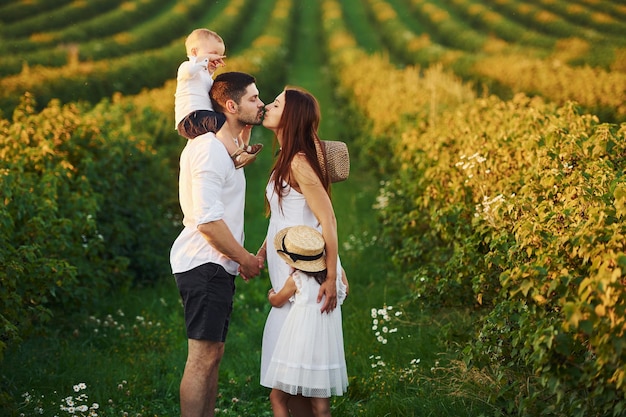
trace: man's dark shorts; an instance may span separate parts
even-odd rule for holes
[[[177,129],[180,135],[188,139],[192,139],[202,134],[209,132],[217,132],[223,125],[226,119],[223,113],[206,110],[200,110],[192,112],[188,115],[178,124]]]
[[[228,274],[222,266],[214,263],[206,263],[186,272],[174,274],[183,303],[187,335],[188,339],[205,340],[217,342],[225,342],[232,310],[235,291],[235,276]]]

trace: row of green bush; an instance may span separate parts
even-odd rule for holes
[[[72,0],[48,0],[44,2],[16,2],[8,0],[0,2],[0,22],[5,23],[10,23],[27,18],[27,17],[53,10],[61,6],[70,2]]]
[[[585,1],[585,0],[581,2],[592,11],[600,12],[612,16],[617,19],[623,21],[626,17],[626,10],[623,6],[619,1],[604,0],[592,1]]]
[[[576,100],[588,111],[601,116],[603,121],[618,122],[624,121],[626,113],[620,91],[626,91],[626,75],[619,68],[623,65],[619,53],[619,45],[610,43],[605,38],[601,46],[598,42],[592,47],[585,41],[578,39],[556,41],[554,49],[540,51],[517,45],[512,47],[498,40],[490,40],[484,46],[482,52],[473,53],[469,50],[443,48],[440,44],[431,43],[428,37],[414,33],[390,4],[390,0],[367,0],[366,3],[382,37],[392,53],[406,63],[429,66],[436,62],[447,65],[457,74],[481,89],[504,98],[511,98],[514,92],[523,92],[529,95],[540,95],[561,105],[570,100]],[[437,7],[427,0],[412,0],[413,6],[423,8],[421,13],[430,16],[431,24],[452,32],[445,35],[449,38],[468,38],[460,26],[446,23],[453,21],[453,17],[445,10]],[[602,55],[602,65],[596,62],[596,53]],[[455,45],[460,46],[463,41],[458,41]],[[587,63],[587,58],[593,63]]]
[[[240,71],[249,73],[255,76],[259,87],[265,96],[272,93],[277,94],[283,89],[288,67],[287,65],[279,65],[275,63],[283,63],[288,61],[289,43],[295,29],[295,20],[296,6],[293,0],[275,0],[272,11],[262,33],[252,41],[251,45],[236,56],[227,60],[227,65],[217,70],[216,73],[227,71]]]
[[[443,0],[446,5],[453,7],[458,16],[462,18],[472,26],[493,34],[504,41],[514,44],[540,48],[553,48],[556,39],[554,37],[535,30],[531,30],[527,27],[514,20],[498,14],[490,7],[484,4],[475,0]],[[422,1],[420,0],[411,0],[414,10]]]
[[[580,416],[621,415],[626,405],[626,365],[624,361],[626,314],[626,251],[626,125],[601,124],[595,116],[583,114],[573,102],[559,106],[521,95],[505,101],[492,96],[468,101],[448,102],[447,108],[427,107],[427,98],[404,100],[415,90],[437,98],[438,85],[426,77],[417,81],[406,68],[405,82],[382,62],[368,61],[368,72],[389,74],[386,85],[366,90],[388,111],[376,118],[360,84],[351,81],[355,68],[350,61],[361,58],[353,41],[341,29],[341,14],[334,0],[325,0],[326,29],[340,86],[354,107],[368,118],[377,137],[361,138],[359,149],[366,150],[366,141],[381,144],[369,154],[388,175],[376,204],[384,226],[384,240],[393,252],[396,265],[411,291],[407,299],[436,308],[463,308],[475,312],[475,327],[466,329],[467,346],[461,354],[471,371],[461,376],[490,394],[486,400],[506,414]],[[400,111],[401,117],[394,130],[376,128]],[[393,100],[403,102],[402,109],[392,107]],[[450,92],[455,82],[449,79],[445,84]]]
[[[108,97],[117,92],[127,95],[139,93],[142,89],[161,87],[166,80],[175,78],[177,66],[186,58],[184,46],[184,37],[196,26],[192,26],[177,41],[171,42],[161,48],[129,54],[118,58],[93,62],[82,62],[58,68],[35,67],[14,76],[6,77],[0,80],[0,109],[7,116],[16,105],[22,92],[28,91],[37,97],[38,102],[44,105],[54,98],[64,103],[86,100],[95,103],[102,97]],[[240,26],[247,16],[247,10],[253,0],[238,0],[227,4],[228,13],[224,12],[212,17],[211,21],[198,23],[211,28],[219,33],[226,39],[236,39]],[[163,28],[165,39],[171,39],[174,34]],[[183,14],[185,20],[189,26],[189,15]],[[177,30],[182,29],[176,25]]]
[[[609,12],[600,12],[594,9],[593,1],[583,5],[572,5],[570,1],[564,0],[553,1],[547,0],[535,0],[532,2],[536,3],[547,10],[551,11],[576,24],[589,26],[600,32],[618,36],[626,34],[626,23],[619,18],[619,14],[615,14],[615,9],[611,8]],[[622,13],[622,18],[626,17],[626,13]],[[596,2],[596,4],[601,6],[601,2]]]
[[[626,255],[624,244],[626,237],[626,126],[600,124],[594,116],[582,114],[572,103],[560,108],[521,95],[508,102],[491,97],[479,100],[441,116],[436,125],[425,129],[407,127],[397,151],[402,168],[382,189],[378,205],[395,260],[413,291],[413,297],[435,305],[472,307],[477,310],[477,330],[465,353],[466,361],[481,369],[489,369],[496,401],[509,411],[526,415],[602,416],[626,408],[626,365],[624,361],[626,314]]]
[[[546,9],[544,5],[534,5],[527,1],[514,0],[510,0],[505,2],[498,2],[493,5],[496,10],[512,19],[521,21],[526,26],[538,32],[564,38],[571,37],[581,37],[588,40],[592,40],[597,35],[595,30],[590,30],[586,33],[582,33],[577,25],[571,23],[569,17],[563,17],[559,14],[553,13]],[[604,29],[598,33],[606,34],[608,30],[612,31],[616,27],[608,25],[604,25]],[[619,23],[617,28],[619,29]]]
[[[53,311],[69,312],[87,304],[105,292],[124,289],[133,282],[151,282],[168,271],[167,252],[177,229],[176,175],[167,159],[182,143],[163,138],[161,116],[147,109],[105,101],[93,107],[53,102],[41,112],[36,111],[33,97],[25,96],[10,121],[0,119],[0,174],[4,204],[0,206],[0,268],[3,272],[0,294],[0,357],[6,346],[35,330],[45,328],[45,322]]]
[[[149,0],[138,5],[120,4],[117,8],[60,29],[35,33],[15,39],[8,39],[0,46],[0,50],[6,55],[2,57],[2,76],[18,73],[23,62],[31,66],[35,65],[58,66],[64,65],[67,61],[67,48],[71,45],[76,47],[80,45],[84,53],[88,51],[92,54],[98,54],[103,47],[96,42],[88,43],[96,38],[101,44],[109,37],[116,37],[121,41],[125,38],[134,38],[134,34],[145,25],[157,19],[157,15],[168,14],[173,18],[175,23],[177,15],[174,8],[180,3],[173,3],[169,0]],[[172,40],[158,33],[153,33],[156,42],[163,44]],[[164,25],[160,30],[166,34],[171,33],[171,29],[164,30]],[[91,56],[81,54],[80,58],[87,59]],[[15,60],[21,65],[16,66]],[[125,42],[118,42],[122,46]]]
[[[455,5],[452,13],[436,2],[432,2],[419,0],[411,0],[408,5],[408,13],[417,17],[426,27],[426,32],[440,43],[462,50],[470,52],[475,52],[480,51],[489,40],[489,32],[482,30],[476,30],[469,25],[465,20],[458,18],[455,14],[457,5]]]
[[[398,16],[394,8],[384,0],[368,0],[364,3],[371,20],[375,23],[382,38],[390,51],[407,63],[418,64],[426,66],[443,61],[451,61],[453,56],[463,52],[450,47],[443,42],[437,42],[437,36],[432,36],[427,32],[428,24],[421,30],[417,30],[405,24]],[[470,41],[471,45],[467,45],[471,49],[475,49],[477,45]]]
[[[5,39],[17,38],[70,25],[75,22],[85,20],[104,13],[116,7],[123,2],[121,0],[93,0],[83,3],[72,2],[66,5],[41,13],[36,14],[24,19],[6,24],[0,27],[0,35]]]

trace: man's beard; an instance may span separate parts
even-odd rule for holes
[[[242,115],[241,114],[237,121],[243,125],[261,125],[263,119],[262,115],[262,111],[253,115]]]

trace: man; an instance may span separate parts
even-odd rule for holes
[[[259,125],[262,120],[264,103],[260,100],[254,77],[244,73],[231,72],[218,75],[211,90],[211,97],[216,110],[225,114],[226,122],[217,133],[206,133],[188,141],[180,156],[179,198],[183,214],[184,228],[172,246],[170,257],[172,268],[183,303],[188,343],[188,356],[180,387],[181,417],[213,417],[216,402],[219,366],[222,356],[232,308],[235,289],[235,276],[239,272],[245,280],[258,275],[264,262],[244,249],[244,208],[246,183],[243,169],[236,169],[226,147],[229,142],[236,141],[240,134],[249,135],[252,125]]]

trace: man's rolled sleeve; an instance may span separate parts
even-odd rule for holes
[[[223,219],[225,208],[222,198],[224,183],[224,174],[220,171],[221,163],[217,158],[212,157],[210,152],[204,152],[194,159],[194,165],[192,183],[193,206],[194,216],[196,220],[196,226],[214,221]]]

